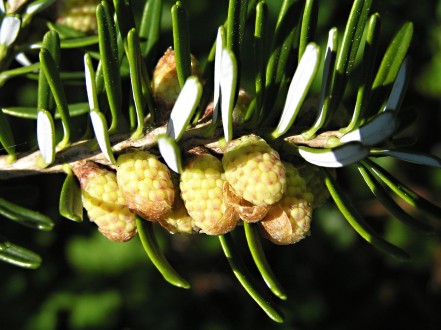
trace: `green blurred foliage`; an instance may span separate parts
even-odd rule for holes
[[[41,268],[35,271],[24,270],[0,263],[0,329],[197,329],[206,330],[241,329],[435,329],[441,328],[441,268],[440,223],[428,218],[435,228],[435,234],[431,236],[415,234],[393,219],[373,199],[355,171],[339,172],[339,179],[352,197],[357,197],[357,203],[366,219],[390,241],[408,250],[414,258],[411,263],[400,263],[380,253],[357,236],[331,202],[316,212],[311,236],[294,246],[282,247],[263,242],[271,264],[288,293],[288,301],[279,303],[287,317],[283,325],[273,324],[238,284],[230,270],[216,238],[203,236],[170,236],[158,229],[161,244],[171,262],[192,284],[191,290],[178,289],[167,284],[146,257],[138,238],[125,244],[109,242],[97,232],[95,225],[86,221],[81,224],[73,223],[58,216],[57,201],[63,177],[57,175],[12,180],[7,184],[39,187],[39,191],[32,190],[32,198],[23,198],[24,203],[52,217],[56,222],[56,228],[50,233],[37,233],[0,219],[0,231],[9,237],[20,231],[18,243],[38,251],[44,260]],[[415,23],[415,36],[412,48],[413,76],[404,105],[417,108],[419,116],[406,131],[407,136],[418,134],[417,148],[441,155],[439,128],[440,124],[441,74],[441,1],[423,1],[376,1],[373,8],[381,13],[383,20],[382,35],[385,45],[402,23],[409,19]],[[226,18],[228,1],[183,0],[189,14],[192,52],[203,62],[213,43],[217,28]],[[388,162],[387,167],[404,182],[435,203],[441,204],[441,172],[398,162]],[[321,1],[317,41],[323,43],[331,26],[343,27],[351,6],[351,0],[338,1]],[[35,84],[18,79],[7,84],[0,98],[1,104],[31,105],[36,103]],[[35,123],[15,119],[12,124],[22,133],[16,137],[25,150],[34,143]],[[173,2],[167,1],[164,8],[163,33],[158,49],[163,50],[172,45],[170,10]],[[258,275],[245,246],[243,232],[240,227],[235,235],[240,251],[253,274]],[[84,101],[84,88],[70,85],[68,96],[71,101]],[[272,15],[270,22],[274,24],[281,1],[268,1]],[[77,53],[77,59],[68,64],[77,69],[82,65]],[[415,217],[425,217],[415,211]]]

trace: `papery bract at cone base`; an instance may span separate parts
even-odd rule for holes
[[[267,238],[274,243],[282,245],[293,244],[304,238],[309,233],[312,216],[312,204],[315,196],[310,192],[305,181],[297,169],[292,164],[284,162],[286,173],[287,188],[283,197],[279,202],[272,206],[267,215],[260,223],[264,233]]]

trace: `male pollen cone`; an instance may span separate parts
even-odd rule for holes
[[[80,183],[82,194],[83,205],[87,212],[89,219],[95,223],[102,234],[111,240],[121,242],[127,241],[134,237],[137,233],[135,216],[126,205],[126,201],[121,191],[118,186],[115,173],[91,161],[88,161],[72,168]]]
[[[233,230],[237,224],[239,218],[233,207],[225,203],[223,188],[225,180],[221,162],[214,156],[210,154],[194,155],[187,163],[181,175],[180,182],[181,195],[188,213],[193,219],[195,225],[201,229],[201,232],[211,235],[219,235],[224,234]]]
[[[169,169],[168,170],[167,166],[158,160],[157,156],[145,151],[135,151],[120,155],[117,160],[117,182],[127,202],[129,209],[147,220],[156,221],[161,221],[170,212],[174,200],[175,192]]]

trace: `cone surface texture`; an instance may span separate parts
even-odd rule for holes
[[[199,232],[200,229],[194,224],[194,221],[188,213],[188,212],[181,197],[178,194],[175,198],[173,207],[171,211],[160,223],[166,230],[173,234],[177,233],[182,234],[191,234]]]
[[[233,230],[237,223],[238,217],[234,210],[224,202],[223,188],[225,181],[221,162],[214,156],[207,154],[195,156],[188,162],[181,175],[180,182],[181,195],[188,213],[193,219],[196,226],[200,228],[202,232],[211,235],[220,235]]]
[[[249,135],[233,141],[233,148],[225,153],[222,162],[225,172],[226,179],[231,186],[235,194],[256,205],[272,205],[281,199],[286,188],[286,181],[285,170],[278,153],[273,149],[262,139],[253,135]]]
[[[319,207],[323,205],[327,201],[330,196],[328,189],[326,187],[323,173],[320,168],[314,165],[306,163],[298,169],[301,177],[305,180],[308,191],[310,191],[314,197],[312,205],[314,209]],[[335,170],[334,172],[330,171],[335,175]]]
[[[99,230],[103,235],[112,240],[121,242],[129,240],[136,235],[136,221],[135,216],[126,205],[125,199],[117,184],[115,173],[109,170],[104,169],[89,161],[82,169],[75,172],[81,174],[78,176],[82,189],[82,196],[83,204],[88,214],[89,219],[97,224]]]
[[[93,33],[97,31],[96,12],[96,8],[100,1],[96,0],[67,0],[65,1],[58,1],[57,6],[58,6],[57,23],[65,25],[75,30],[76,30],[88,33]]]
[[[136,213],[148,220],[157,221],[161,220],[171,211],[175,193],[169,170],[166,165],[160,162],[156,156],[145,151],[136,151],[120,155],[117,160],[117,182],[124,195],[128,206],[131,211]]]

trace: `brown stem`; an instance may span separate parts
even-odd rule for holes
[[[47,167],[43,168],[38,164],[41,164],[41,153],[38,151],[21,153],[17,154],[17,160],[11,164],[8,160],[10,156],[4,155],[0,156],[0,180],[46,173],[59,173],[63,172],[63,164],[69,164],[73,166],[79,162],[90,160],[107,166],[114,167],[107,160],[101,152],[98,147],[91,149],[91,141],[87,140],[74,143],[64,150],[57,152],[55,162]],[[136,140],[131,140],[128,134],[112,136],[112,142],[114,153],[120,153],[129,148],[150,149],[156,146],[158,135],[166,133],[166,126],[161,126],[150,130],[146,132],[143,138]],[[209,138],[205,137],[201,134],[203,125],[189,130],[184,134],[179,143],[180,143],[182,150],[188,150],[197,146],[203,146],[221,155],[224,151],[218,141],[222,133],[221,129]],[[307,141],[299,134],[285,137],[284,140],[296,145],[303,145],[318,148],[324,148],[329,137],[334,136],[338,137],[342,135],[337,131],[323,132],[315,138]]]

